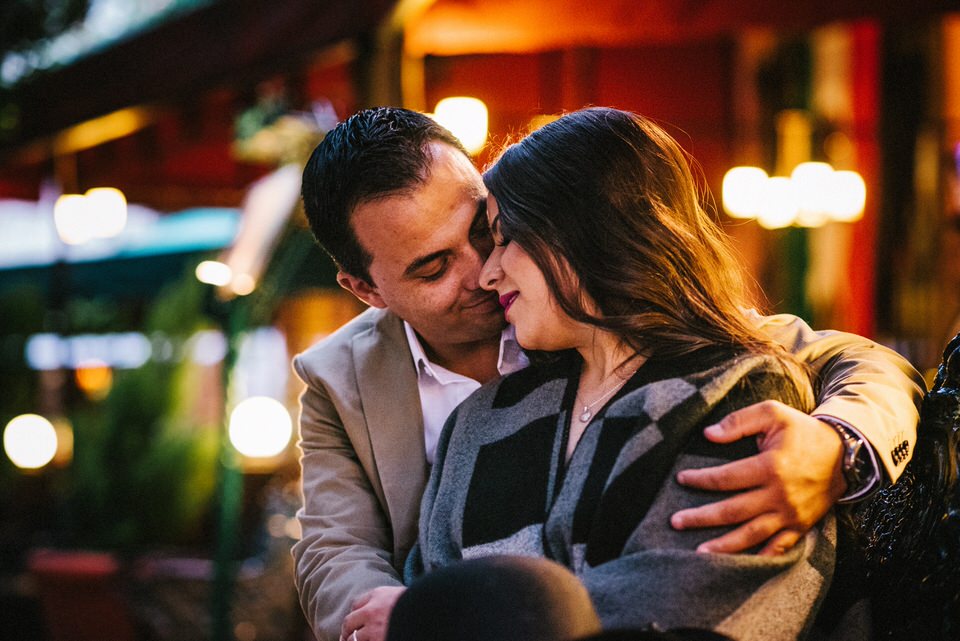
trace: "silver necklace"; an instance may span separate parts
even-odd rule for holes
[[[581,423],[588,423],[594,415],[593,409],[596,405],[610,396],[625,385],[625,384],[637,370],[635,370],[626,377],[622,379],[619,383],[608,390],[604,391],[602,395],[589,404],[584,404],[583,409],[578,417]]]

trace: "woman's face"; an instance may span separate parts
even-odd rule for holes
[[[589,331],[586,326],[573,320],[563,312],[549,288],[540,269],[520,245],[501,235],[499,227],[499,208],[496,200],[492,194],[487,197],[487,217],[495,245],[480,273],[480,285],[485,289],[497,292],[508,322],[514,325],[518,342],[524,349],[554,351],[577,347]]]

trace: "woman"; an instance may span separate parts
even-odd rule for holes
[[[753,454],[753,444],[713,445],[702,436],[702,429],[734,410],[770,398],[807,411],[813,399],[808,379],[791,357],[760,335],[741,315],[746,302],[744,283],[721,232],[700,205],[695,181],[680,146],[656,125],[635,114],[597,107],[566,115],[509,148],[484,178],[489,191],[487,216],[496,245],[481,274],[481,286],[496,291],[524,349],[553,353],[542,362],[483,387],[460,406],[446,424],[421,510],[419,556],[426,572],[468,558],[498,554],[548,557],[570,568],[586,586],[605,628],[646,626],[711,628],[739,639],[795,639],[807,628],[833,571],[832,535],[816,528],[783,556],[698,554],[697,547],[717,532],[671,530],[667,519],[675,509],[705,504],[708,497],[674,483],[677,470],[712,465]]]

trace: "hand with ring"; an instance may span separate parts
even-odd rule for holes
[[[386,637],[387,626],[394,604],[406,588],[400,586],[384,586],[370,590],[359,597],[352,605],[351,611],[344,620],[341,629],[341,639],[348,641],[384,641]],[[362,629],[365,636],[361,640],[357,632]]]

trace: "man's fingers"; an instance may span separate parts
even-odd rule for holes
[[[680,484],[702,490],[717,491],[730,491],[751,489],[765,484],[769,479],[769,469],[760,454],[721,465],[707,468],[684,470],[678,473],[677,480]]]
[[[405,589],[401,586],[383,586],[373,589],[363,595],[354,602],[354,609],[345,617],[341,630],[341,641],[384,641],[388,620],[394,604]]]
[[[801,533],[788,529],[780,532],[773,536],[765,545],[759,554],[763,556],[772,556],[784,554],[800,540]]]
[[[353,609],[345,618],[342,624],[341,631],[341,637],[346,641],[353,641],[350,637],[352,633],[362,627],[366,622],[366,612],[361,609]]]
[[[762,543],[776,533],[781,526],[779,516],[773,513],[765,513],[749,521],[738,528],[719,537],[702,543],[697,549],[698,552],[723,553],[732,553],[743,552]]]
[[[678,530],[737,525],[764,514],[772,508],[765,499],[767,494],[760,490],[747,492],[716,502],[693,508],[682,510],[673,514],[671,518],[671,525]]]
[[[374,590],[369,590],[362,594],[353,601],[351,605],[351,610],[356,610],[363,607],[365,605],[371,600],[374,594]]]
[[[705,428],[704,433],[709,440],[719,443],[730,443],[745,437],[767,432],[778,421],[778,416],[786,406],[776,401],[764,401],[735,411],[729,414],[718,423]]]

